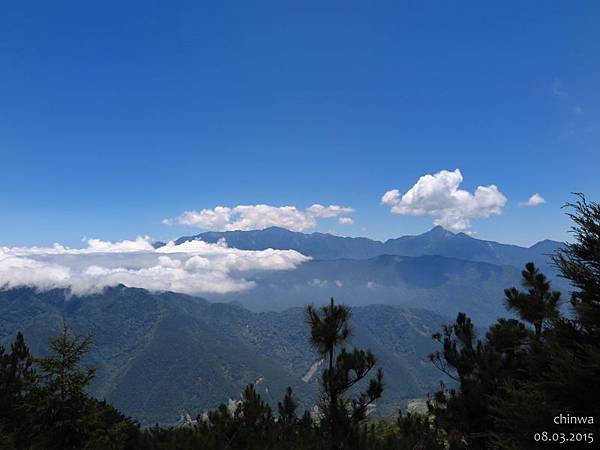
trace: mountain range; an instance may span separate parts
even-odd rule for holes
[[[459,312],[466,312],[480,328],[507,314],[502,301],[504,288],[520,285],[520,268],[528,261],[533,261],[551,276],[555,287],[568,291],[568,286],[554,273],[549,256],[564,244],[546,239],[528,248],[482,240],[436,227],[424,234],[381,241],[319,233],[305,234],[274,227],[257,231],[210,232],[178,239],[177,244],[197,238],[210,243],[226,240],[228,246],[246,250],[293,249],[312,258],[291,270],[246,272],[243,276],[255,286],[242,292],[198,297],[168,292],[152,292],[120,285],[92,295],[78,296],[60,288],[43,292],[29,287],[0,290],[0,345],[8,346],[17,331],[22,331],[34,355],[47,353],[47,338],[57,334],[64,319],[78,332],[95,334],[95,344],[86,362],[99,368],[90,392],[105,399],[144,425],[174,423],[185,413],[192,416],[238,397],[247,383],[255,383],[261,396],[274,405],[282,397],[286,387],[291,385],[303,408],[311,408],[316,401],[319,358],[310,348],[303,307],[308,303],[323,304],[331,297],[352,307],[353,345],[372,350],[379,358],[386,377],[386,393],[376,409],[377,414],[393,414],[397,409],[435,389],[443,376],[427,361],[427,355],[437,347],[430,337]]]
[[[247,275],[247,279],[255,283],[255,288],[225,295],[211,294],[206,297],[212,301],[234,301],[254,311],[281,311],[287,308],[313,303],[319,303],[332,296],[338,301],[353,306],[365,306],[373,304],[383,304],[426,309],[448,317],[455,317],[458,312],[467,312],[478,324],[487,325],[501,315],[506,315],[502,300],[504,288],[519,285],[520,271],[512,266],[502,266],[439,256],[410,257],[391,255],[383,255],[363,260],[345,259],[308,261],[289,271],[273,272],[259,272]]]
[[[308,234],[275,227],[252,231],[207,232],[191,236],[185,236],[176,240],[177,244],[190,240],[198,239],[211,243],[224,239],[229,246],[245,250],[282,249],[292,249],[316,259],[337,259],[341,258],[358,259],[365,259],[383,255],[419,256],[436,255],[472,261],[484,262],[501,265],[512,265],[520,267],[529,261],[538,261],[547,262],[547,256],[562,246],[563,243],[550,240],[543,240],[529,247],[524,247],[478,239],[463,233],[452,233],[439,225],[427,232],[414,236],[404,236],[383,242],[362,237],[345,237],[324,233],[314,233]]]
[[[177,244],[197,239],[212,243],[224,240],[228,246],[245,250],[292,249],[313,258],[290,271],[251,273],[245,277],[256,284],[253,289],[225,295],[207,295],[207,299],[221,302],[234,300],[254,311],[275,311],[319,301],[330,296],[350,305],[363,306],[375,303],[424,308],[452,318],[459,312],[466,312],[481,325],[487,325],[501,315],[507,315],[502,302],[504,288],[520,285],[520,272],[527,261],[533,261],[552,279],[556,288],[566,291],[568,287],[551,264],[551,255],[565,244],[547,239],[529,247],[524,247],[477,239],[462,233],[453,233],[437,225],[428,232],[415,236],[405,236],[383,242],[364,238],[343,237],[321,233],[306,234],[275,227],[253,231],[210,232],[178,238]]]
[[[34,355],[47,353],[47,338],[57,334],[65,319],[76,333],[93,333],[96,341],[85,363],[97,367],[97,376],[91,388],[92,394],[109,402],[144,425],[175,423],[184,414],[196,415],[221,403],[238,399],[246,384],[255,383],[261,396],[272,405],[281,400],[288,385],[292,387],[303,408],[310,409],[317,402],[319,358],[309,345],[309,332],[302,307],[279,312],[254,313],[233,304],[212,303],[200,298],[172,293],[153,293],[145,290],[118,286],[87,297],[72,296],[64,290],[39,292],[29,287],[0,291],[0,345],[7,347],[18,331],[22,331]],[[387,379],[385,398],[377,407],[378,414],[393,414],[410,399],[422,397],[435,387],[442,377],[427,360],[427,356],[435,347],[430,335],[446,322],[445,318],[429,311],[378,305],[353,308],[351,325],[355,332],[351,344],[372,350],[378,357]]]

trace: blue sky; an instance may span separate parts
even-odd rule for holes
[[[352,225],[340,225],[335,218],[317,220],[316,230],[383,238],[422,232],[430,228],[437,217],[394,214],[379,199],[394,188],[404,195],[422,175],[459,169],[464,179],[459,188],[470,192],[493,183],[507,200],[500,213],[473,220],[468,230],[483,238],[528,245],[543,238],[566,239],[569,224],[560,208],[574,190],[585,192],[591,200],[599,200],[600,134],[600,5],[596,2],[430,2],[136,2],[22,2],[3,2],[0,13],[0,245],[46,245],[56,241],[76,246],[84,236],[115,240],[145,235],[166,239],[199,230],[190,226],[162,224],[163,219],[179,217],[184,211],[227,206],[264,204],[304,209],[315,203],[354,208]],[[537,191],[547,202],[534,208],[518,206]]]

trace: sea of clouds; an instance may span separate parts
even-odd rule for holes
[[[290,270],[311,258],[293,250],[279,250],[269,249],[257,251],[243,250],[228,247],[225,241],[212,244],[197,240],[175,245],[174,241],[155,249],[149,237],[139,237],[134,240],[111,242],[94,239],[88,239],[84,248],[72,248],[57,244],[50,247],[0,247],[0,287],[4,289],[25,286],[46,290],[57,288],[66,288],[76,295],[96,293],[107,287],[123,284],[130,287],[143,288],[154,291],[171,291],[189,294],[219,293],[224,294],[252,288],[255,283],[246,279],[251,272],[273,270]]]

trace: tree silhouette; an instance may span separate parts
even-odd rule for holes
[[[579,193],[576,203],[567,203],[565,206],[574,211],[567,214],[574,222],[571,232],[575,239],[574,243],[566,244],[564,249],[558,251],[553,259],[563,278],[568,279],[575,290],[571,296],[571,301],[580,324],[584,327],[592,342],[597,342],[600,335],[600,204],[587,201],[584,195]]]
[[[280,423],[286,426],[295,424],[298,419],[296,414],[296,410],[298,406],[297,401],[293,397],[292,392],[292,388],[288,386],[286,393],[282,402],[278,402],[278,406],[279,418]]]
[[[505,290],[505,304],[508,310],[515,311],[522,320],[533,325],[535,330],[535,334],[538,339],[541,335],[543,327],[549,320],[557,318],[559,314],[558,306],[560,299],[560,292],[551,290],[550,282],[543,273],[536,268],[533,262],[528,262],[522,272],[522,284],[527,290],[526,292],[520,291],[513,287]]]
[[[27,418],[24,412],[24,404],[26,399],[27,387],[34,373],[32,366],[33,360],[22,334],[18,332],[15,340],[11,347],[10,353],[6,353],[4,347],[0,346],[0,433],[5,435],[6,446],[13,445],[20,448],[23,443],[23,429]],[[0,440],[0,448],[4,448]]]
[[[80,368],[81,359],[88,353],[93,341],[92,335],[80,335],[74,334],[65,322],[58,336],[50,339],[50,354],[46,357],[35,359],[39,373],[36,385],[32,387],[32,398],[28,407],[33,409],[32,414],[36,418],[33,429],[43,441],[45,446],[50,449],[73,449],[80,448],[92,432],[88,427],[90,423],[90,399],[85,389],[93,379],[95,371],[93,368]]]
[[[355,398],[349,399],[346,395],[349,390],[366,377],[375,366],[377,358],[369,351],[354,349],[350,352],[344,347],[352,333],[349,327],[350,309],[344,305],[335,305],[333,297],[329,305],[318,309],[311,305],[307,307],[307,320],[311,330],[310,341],[321,357],[328,359],[328,364],[322,375],[321,382],[321,400],[320,405],[323,423],[326,427],[330,448],[335,449],[346,448],[357,428],[366,417],[369,408],[375,400],[381,397],[383,390],[383,370],[378,369],[374,378],[369,381],[367,388]]]

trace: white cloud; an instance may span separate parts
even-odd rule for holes
[[[140,237],[133,241],[109,242],[96,239],[89,239],[85,248],[71,248],[56,244],[49,248],[0,247],[0,288],[9,288],[21,286],[29,286],[44,290],[55,288],[69,288],[75,294],[82,295],[100,291],[105,287],[119,284],[159,291],[172,291],[193,294],[233,292],[251,288],[255,285],[244,277],[254,271],[289,270],[310,259],[294,250],[272,250],[251,251],[229,248],[224,241],[214,244],[198,241],[191,241],[176,245],[172,242],[155,250],[148,237]]]
[[[381,203],[390,206],[392,206],[396,204],[400,201],[400,192],[397,188],[392,190],[388,191],[383,195],[381,199]]]
[[[312,206],[306,209],[306,213],[314,217],[323,218],[328,218],[337,217],[350,214],[354,212],[354,209],[348,207],[344,207],[337,205],[324,206],[319,204],[313,204]]]
[[[335,205],[326,206],[315,204],[304,210],[300,210],[293,206],[285,206],[279,207],[263,204],[255,205],[240,205],[233,207],[218,206],[211,209],[203,209],[199,211],[187,211],[175,219],[164,219],[163,223],[169,225],[175,223],[183,225],[192,226],[207,230],[218,231],[229,231],[240,230],[244,231],[268,228],[272,226],[282,227],[294,231],[304,231],[316,228],[318,219],[324,219],[336,217],[343,219],[350,219],[349,215],[355,211],[351,208]]]
[[[528,200],[525,202],[520,202],[519,205],[522,206],[537,206],[545,203],[546,202],[544,198],[538,193],[534,193],[534,194],[530,196]]]
[[[344,225],[350,225],[354,223],[353,219],[349,217],[340,217],[338,220],[339,224]]]
[[[308,281],[307,282],[308,285],[313,287],[324,288],[328,286],[328,282],[327,280],[323,280],[316,278],[313,279]]]
[[[381,197],[381,203],[391,207],[391,212],[396,214],[412,216],[431,216],[436,217],[434,223],[454,231],[466,231],[470,229],[472,219],[486,218],[493,214],[500,214],[507,200],[495,185],[483,186],[478,186],[473,193],[458,188],[463,180],[462,172],[457,169],[453,171],[443,170],[432,175],[427,174],[419,178],[416,184],[402,195],[398,189],[389,190]]]
[[[92,238],[83,240],[87,243],[87,247],[79,249],[69,248],[57,243],[50,247],[15,247],[11,248],[5,247],[0,247],[0,257],[3,252],[18,256],[37,255],[56,255],[63,254],[76,255],[98,253],[127,253],[149,251],[153,250],[151,237],[145,236],[143,237],[138,237],[134,240],[126,240],[115,242],[104,241]]]

